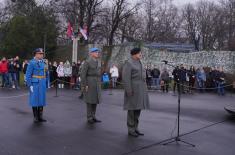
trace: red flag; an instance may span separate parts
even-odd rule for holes
[[[73,30],[73,29],[70,22],[68,24],[67,32],[67,36],[70,37],[72,36]]]

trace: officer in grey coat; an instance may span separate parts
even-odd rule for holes
[[[125,62],[123,69],[122,76],[122,78],[124,85],[125,92],[124,97],[124,110],[127,110],[127,121],[128,133],[129,135],[134,137],[143,136],[144,134],[139,131],[138,128],[140,114],[142,109],[149,109],[149,99],[147,91],[146,76],[144,67],[142,66],[141,59],[141,49],[139,48],[135,48],[131,50],[131,59]]]
[[[91,48],[89,51],[89,57],[84,63],[82,66],[81,73],[81,82],[82,90],[84,94],[84,98],[83,98],[87,105],[87,119],[89,124],[97,123],[102,122],[96,118],[95,113],[96,115],[96,110],[97,104],[101,103],[100,102],[101,90],[101,63],[99,60],[100,54],[100,50],[97,48]]]

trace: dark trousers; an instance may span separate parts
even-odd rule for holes
[[[132,132],[138,131],[139,118],[141,113],[141,110],[128,110],[127,115],[127,122],[128,132],[130,133],[134,133]]]
[[[9,73],[9,85],[12,87],[14,84],[17,89],[18,87],[17,74],[15,73]]]
[[[169,85],[169,81],[167,80],[162,80],[164,81],[164,85],[162,86],[161,87],[163,92],[168,92]]]
[[[193,88],[194,90],[195,79],[194,78],[190,78],[189,83],[189,92],[192,92]]]
[[[42,119],[43,111],[43,107],[41,106],[37,107],[32,107],[34,118],[34,119],[38,120]]]
[[[176,90],[176,86],[177,88],[177,92],[179,88],[178,89],[179,85],[178,81],[174,80],[173,89],[174,94]]]
[[[182,93],[186,93],[186,89],[188,85],[186,81],[181,81],[179,82],[180,88],[180,92]]]
[[[87,103],[87,119],[90,120],[96,119],[96,116],[95,118],[97,104],[93,104]]]
[[[9,78],[8,73],[2,73],[2,87],[6,87],[9,86]]]
[[[18,84],[20,84],[20,72],[18,70],[16,73],[16,79]]]

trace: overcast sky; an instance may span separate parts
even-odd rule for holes
[[[179,6],[181,6],[185,4],[190,2],[191,3],[195,3],[200,0],[174,0],[174,3]],[[208,0],[211,1],[217,2],[220,0]],[[0,2],[4,2],[6,0],[0,0]],[[134,0],[130,0],[128,1],[132,1]],[[39,0],[39,1],[40,1],[41,0]]]
[[[195,3],[201,0],[174,0],[174,3],[177,5],[183,5],[189,3]],[[219,0],[208,0],[210,1],[219,2]]]

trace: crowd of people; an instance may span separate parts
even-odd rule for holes
[[[193,66],[186,68],[182,63],[179,67],[178,65],[171,73],[166,67],[161,70],[155,66],[147,65],[146,70],[146,77],[147,85],[149,89],[159,89],[163,92],[169,92],[169,87],[171,86],[174,93],[179,86],[182,93],[192,93],[196,89],[203,93],[207,89],[215,90],[220,96],[225,94],[224,84],[225,86],[225,74],[221,68],[202,68],[204,67],[196,68]],[[58,88],[69,88],[80,89],[80,81],[81,67],[83,63],[81,61],[70,63],[68,60],[64,62],[59,62],[58,64],[55,60],[53,63],[45,60],[47,66],[47,70],[50,78],[50,83],[48,83],[48,87],[52,86],[53,87],[57,84]],[[20,89],[19,85],[20,81],[20,72],[22,72],[25,76],[28,64],[28,60],[24,60],[22,64],[18,56],[14,57],[16,58],[7,59],[3,57],[0,62],[0,79],[1,87]],[[106,89],[111,87],[116,89],[117,85],[119,79],[120,81],[120,72],[117,66],[113,64],[110,68],[108,72],[103,72],[101,79],[103,84],[103,88]],[[53,82],[58,79],[57,83]],[[177,83],[179,84],[177,88]]]
[[[48,87],[53,87],[57,86],[60,89],[67,87],[66,88],[80,89],[80,84],[81,78],[80,80],[81,65],[84,63],[80,61],[71,63],[68,60],[64,62],[55,62],[57,61],[51,62],[45,59],[45,62],[48,74],[50,79],[47,81],[51,82],[47,83]],[[19,61],[19,56],[14,57],[16,58],[7,59],[3,57],[0,62],[0,79],[1,87],[5,88],[18,89],[20,88],[20,73],[23,73],[24,77],[24,84],[26,84],[25,77],[29,61],[25,60],[21,63],[20,59]],[[110,69],[110,73],[104,71],[101,79],[103,83],[103,88],[107,89],[108,87],[109,89],[110,81],[112,84],[112,88],[116,88],[117,84],[117,80],[119,77],[119,71],[117,66],[113,65]],[[59,80],[56,82],[54,81]]]
[[[20,89],[19,85],[20,77],[20,72],[22,69],[22,65],[20,63],[19,58],[17,55],[15,58],[7,59],[4,56],[0,61],[0,71],[1,83],[1,87],[6,87],[11,88]]]
[[[225,95],[225,74],[222,68],[203,68],[205,67],[196,68],[193,66],[189,67],[191,68],[186,68],[182,63],[180,66],[176,66],[176,68],[170,73],[165,67],[161,72],[155,65],[152,69],[150,66],[147,66],[146,73],[146,78],[149,89],[160,89],[164,92],[168,92],[169,88],[169,85],[172,84],[174,94],[176,91],[176,87],[178,90],[177,86],[179,87],[181,92],[184,93],[192,93],[196,88],[200,92],[202,93],[206,91],[206,89],[215,91],[220,95]]]

